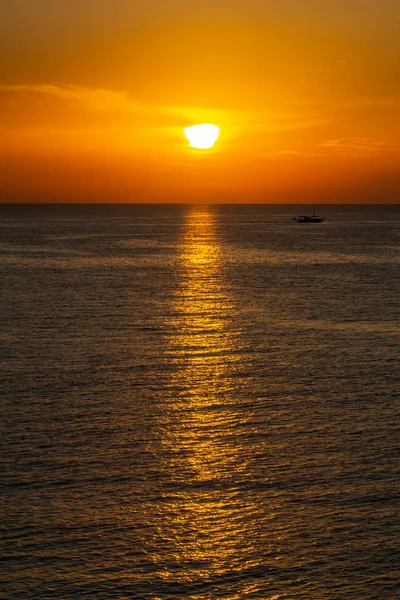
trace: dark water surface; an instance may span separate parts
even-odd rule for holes
[[[321,224],[298,224],[290,219],[301,209],[285,206],[131,206],[1,206],[0,213],[2,296],[2,428],[0,450],[3,465],[2,590],[5,599],[120,599],[395,600],[399,598],[400,492],[399,376],[400,206],[325,206],[320,209],[328,220]]]

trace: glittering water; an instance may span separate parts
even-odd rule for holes
[[[399,379],[398,375],[400,207],[322,207],[327,221],[321,224],[299,224],[290,219],[302,208],[271,206],[138,206],[3,206],[0,210],[2,301],[3,382],[1,452],[4,469],[2,588],[4,598],[126,599],[393,600],[400,597],[399,578]]]

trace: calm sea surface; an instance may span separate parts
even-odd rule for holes
[[[400,206],[323,206],[319,211],[328,219],[321,224],[299,224],[291,219],[305,207],[275,206],[42,206],[0,206],[0,260],[2,280],[2,427],[0,447],[3,469],[1,596],[6,599],[66,599],[273,600],[395,600],[400,598],[400,434],[399,430]]]

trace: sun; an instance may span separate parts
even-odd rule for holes
[[[213,124],[199,124],[184,128],[184,134],[188,140],[191,147],[198,149],[208,149],[214,146],[220,135],[220,128]]]

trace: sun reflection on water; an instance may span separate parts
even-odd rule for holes
[[[157,540],[164,552],[157,552],[159,576],[167,584],[193,585],[193,598],[209,597],[195,594],[197,587],[215,580],[215,585],[236,573],[257,569],[258,560],[254,546],[254,535],[249,535],[249,528],[257,508],[251,494],[243,496],[238,487],[238,482],[246,477],[247,459],[240,442],[240,428],[246,419],[235,401],[236,378],[239,360],[239,332],[235,319],[235,308],[225,281],[216,221],[211,208],[192,207],[187,214],[181,250],[180,284],[168,322],[168,330],[173,332],[169,341],[169,363],[173,363],[174,371],[167,392],[168,400],[161,412],[161,443],[160,450],[163,478],[160,503],[154,513],[157,526]],[[253,585],[245,577],[238,588],[237,578],[232,588],[249,594]]]
[[[174,417],[173,442],[176,448],[184,447],[192,451],[188,457],[193,476],[198,480],[219,479],[227,468],[227,464],[237,456],[237,446],[231,447],[227,442],[229,430],[238,416],[232,410],[229,394],[234,386],[233,379],[237,358],[235,351],[235,336],[232,321],[234,314],[234,307],[227,291],[221,270],[222,263],[214,216],[210,208],[194,208],[188,213],[182,247],[181,286],[177,296],[170,326],[175,333],[171,340],[171,358],[176,368],[171,387],[175,390],[174,404],[178,412],[178,421]]]

